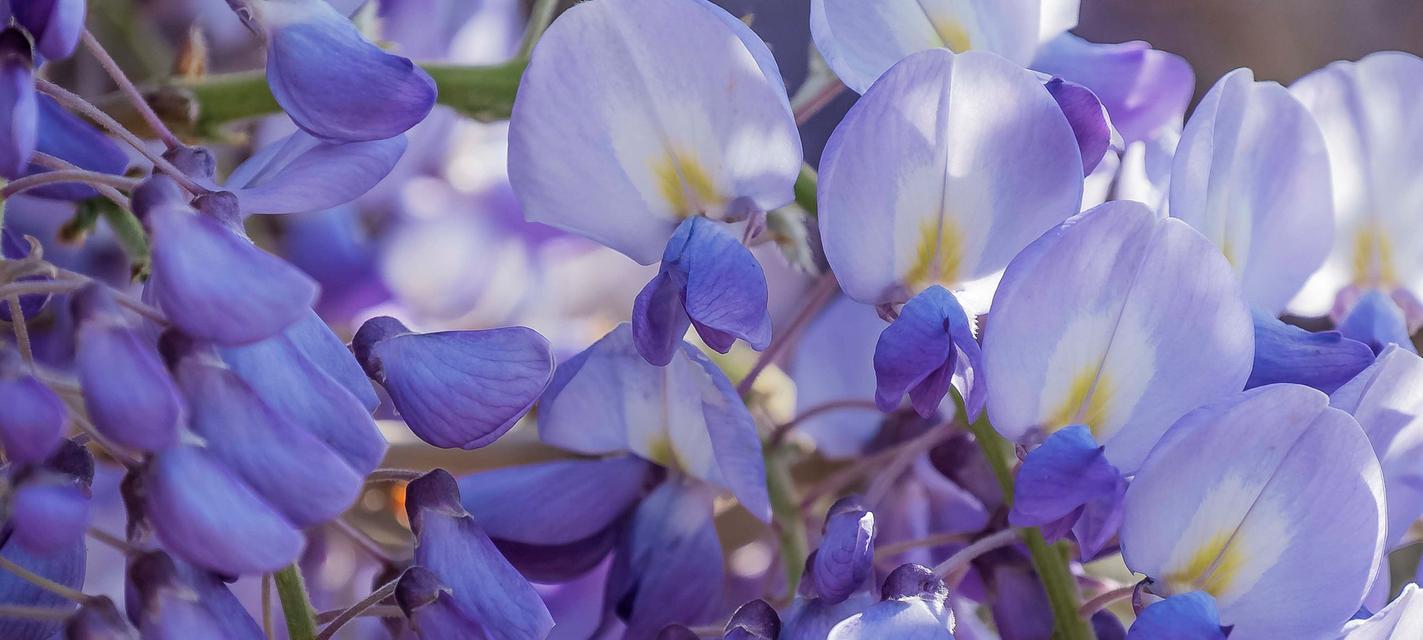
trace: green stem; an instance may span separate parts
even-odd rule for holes
[[[793,188],[795,202],[812,217],[818,216],[817,196],[818,176],[816,171],[807,164],[803,164]]]
[[[1075,579],[1069,570],[1069,548],[1064,544],[1049,545],[1038,527],[1022,528],[1023,539],[1029,550],[1033,565],[1046,592],[1054,619],[1054,639],[1059,640],[1090,640],[1095,637],[1087,621],[1078,615],[1080,597]],[[993,428],[985,412],[969,426],[983,453],[989,462],[998,483],[1003,492],[1005,505],[1010,506],[1014,492],[1014,482],[1009,463],[1009,444]]]
[[[295,563],[280,570],[273,575],[275,585],[286,623],[290,640],[314,640],[317,635],[314,613],[309,601],[299,567]]]
[[[793,597],[804,569],[805,560],[808,552],[807,535],[790,471],[790,453],[785,447],[776,447],[768,450],[765,457],[768,491],[771,503],[774,522],[779,540],[782,564],[785,569],[787,581],[787,597]]]
[[[268,86],[264,70],[209,75],[196,80],[176,80],[169,84],[144,91],[149,100],[163,105],[182,104],[188,108],[159,108],[159,114],[165,123],[181,135],[202,138],[216,137],[221,126],[240,120],[279,113],[280,107]],[[502,65],[477,66],[425,63],[419,64],[434,80],[438,88],[438,103],[447,106],[468,117],[483,121],[509,118],[517,87],[526,63],[525,59],[517,58]],[[151,133],[133,106],[119,93],[100,98],[94,103],[121,123],[142,134]]]
[[[557,8],[559,4],[558,0],[535,0],[530,12],[530,16],[517,53],[515,58],[522,59],[527,59],[532,52],[538,40],[552,21]]]

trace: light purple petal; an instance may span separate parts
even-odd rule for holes
[[[1036,431],[1050,432],[1069,424],[1085,424],[1106,450],[1107,459],[1124,474],[1131,474],[1172,422],[1199,404],[1242,389],[1252,364],[1253,330],[1251,316],[1228,264],[1205,238],[1178,220],[1159,218],[1140,203],[1119,201],[1103,204],[1067,221],[1029,246],[1009,265],[998,288],[982,341],[989,414],[996,429],[1014,441]]]
[[[829,140],[820,165],[818,196],[820,229],[826,257],[848,296],[866,304],[900,303],[931,283],[953,288],[996,272],[1034,238],[1079,210],[1083,186],[1081,154],[1071,125],[1037,75],[988,53],[951,54],[941,49],[918,53],[898,64],[856,103]]]
[[[26,35],[12,27],[0,32],[0,176],[13,179],[24,174],[37,144],[38,110],[33,83],[32,55]]]
[[[1374,362],[1374,353],[1366,344],[1345,337],[1338,331],[1311,332],[1285,323],[1271,315],[1254,309],[1252,313],[1255,329],[1255,353],[1251,373],[1246,385],[1247,389],[1274,383],[1287,382],[1303,384],[1330,394]]]
[[[298,126],[319,139],[342,142],[382,140],[397,136],[424,120],[435,104],[437,90],[430,76],[406,58],[387,53],[364,38],[355,26],[324,0],[250,0],[254,18],[267,37],[267,79],[278,102]]]
[[[647,265],[657,260],[677,224],[689,215],[704,214],[718,219],[738,212],[747,201],[764,212],[788,203],[802,162],[800,142],[779,73],[764,44],[722,9],[704,0],[604,0],[577,4],[562,14],[541,38],[521,81],[510,122],[509,175],[527,219],[586,236]]]
[[[389,174],[403,154],[408,144],[404,135],[397,135],[387,139],[363,142],[337,143],[317,142],[314,146],[298,145],[298,150],[278,152],[274,157],[261,157],[266,163],[249,170],[251,178],[241,185],[227,184],[238,196],[242,214],[279,214],[317,211],[343,205],[366,193]],[[300,131],[270,145],[281,149],[290,144],[291,138],[312,136]],[[256,156],[243,165],[261,160]],[[234,180],[239,174],[234,170]]]
[[[57,60],[67,58],[74,52],[84,28],[86,5],[85,0],[20,0],[11,4],[14,17],[34,38],[36,48],[46,59]]]
[[[68,112],[49,96],[41,94],[37,96],[38,116],[38,133],[36,150],[69,162],[82,169],[121,176],[129,165],[128,154],[117,142],[84,120]],[[98,192],[90,185],[75,183],[59,183],[27,190],[25,194],[37,197],[68,200],[81,200],[97,196]],[[33,175],[49,170],[31,162],[27,174]]]
[[[157,451],[176,444],[184,411],[182,400],[156,349],[136,327],[127,326],[119,316],[97,316],[82,320],[76,338],[75,359],[88,416],[100,433],[121,446],[140,451]]]
[[[872,308],[841,295],[827,305],[826,309],[807,326],[797,343],[789,372],[796,385],[796,414],[803,415],[810,409],[830,402],[846,400],[873,401],[876,387],[873,365],[873,356],[878,337],[887,325]],[[808,417],[799,423],[797,430],[809,436],[821,454],[836,459],[851,457],[861,452],[879,430],[882,415],[872,406],[867,408],[847,407]]]
[[[1420,588],[1415,582],[1405,585],[1399,596],[1372,616],[1364,620],[1351,621],[1345,625],[1340,640],[1387,640],[1417,637],[1423,634],[1423,597],[1419,596]]]
[[[46,386],[34,377],[22,374],[15,376],[11,372],[0,370],[0,403],[5,409],[0,415],[0,444],[4,444],[5,459],[19,463],[37,463],[42,461],[59,447],[69,415],[62,400]],[[0,352],[0,357],[8,355]]]
[[[298,321],[286,329],[285,334],[292,343],[305,357],[344,387],[361,402],[367,411],[374,412],[380,402],[371,382],[347,346],[315,312],[309,310]]]
[[[721,608],[723,581],[723,563],[721,545],[712,522],[714,494],[703,485],[672,480],[662,484],[639,506],[615,563],[609,586],[609,601],[626,603],[627,638],[651,637],[664,626],[674,623],[693,625],[711,622]]]
[[[392,317],[380,317],[367,322],[354,338],[358,357],[371,377],[384,386],[397,410],[418,437],[437,447],[475,449],[491,444],[506,432],[533,406],[552,378],[554,362],[548,341],[536,332],[524,327],[509,327],[478,331],[452,331],[423,334],[412,333]]]
[[[71,478],[57,476],[32,478],[16,488],[10,497],[7,525],[12,528],[10,540],[25,546],[32,553],[48,555],[84,542],[90,519],[90,498],[87,489]]]
[[[1407,351],[1416,353],[1416,349],[1409,335],[1408,325],[1404,312],[1393,299],[1377,289],[1372,289],[1361,296],[1340,323],[1338,327],[1343,336],[1360,342],[1368,346],[1377,355],[1390,345],[1395,345]]]

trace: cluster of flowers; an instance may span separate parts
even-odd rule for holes
[[[0,444],[4,444],[0,634],[7,638],[265,638],[226,583],[241,576],[277,574],[291,638],[330,638],[350,619],[388,602],[390,633],[433,638],[541,639],[568,628],[539,586],[591,580],[598,637],[796,640],[883,638],[1412,638],[1423,634],[1423,602],[1411,584],[1392,600],[1389,559],[1423,511],[1423,365],[1409,337],[1423,321],[1423,254],[1410,238],[1423,126],[1407,116],[1423,93],[1423,60],[1396,52],[1328,66],[1286,88],[1239,69],[1222,77],[1183,122],[1194,79],[1184,60],[1141,43],[1099,45],[1075,37],[1076,1],[811,0],[811,34],[839,89],[861,94],[827,142],[816,176],[804,167],[799,118],[771,51],[746,24],[707,0],[590,0],[570,7],[536,41],[509,111],[508,178],[526,218],[591,239],[658,271],[634,299],[629,321],[560,363],[546,338],[526,327],[420,333],[385,315],[365,321],[348,345],[312,310],[320,289],[310,276],[247,238],[248,216],[319,211],[353,202],[387,177],[438,100],[435,80],[411,60],[384,51],[323,0],[227,0],[266,47],[268,90],[299,130],[259,150],[218,183],[214,153],[178,138],[84,25],[83,0],[13,0],[0,11],[0,195],[83,202],[130,226],[147,252],[136,289],[54,266],[37,240],[5,230],[0,295],[15,344],[0,345]],[[414,549],[373,592],[316,634],[295,569],[313,534],[348,511],[368,481],[401,480]],[[494,444],[537,405],[538,439],[572,457],[469,474],[379,469],[388,445],[372,416],[384,402],[429,446],[471,450]],[[82,593],[95,459],[125,467],[126,536],[127,606]],[[716,520],[732,508],[777,530],[788,587],[735,608]],[[823,285],[787,327],[773,331],[767,277],[751,247],[787,235],[806,240],[826,266]],[[799,498],[781,458],[799,436],[869,482],[827,508],[814,551],[797,542],[818,496]],[[82,44],[118,85],[157,145],[35,70]],[[760,373],[789,354],[802,417],[763,435],[752,388]],[[74,321],[71,371],[36,363],[25,322],[61,304]],[[1103,587],[1080,572],[1081,563],[1115,556],[1138,581]],[[707,350],[727,355],[739,340],[762,355],[733,381],[717,358],[686,340],[691,328]],[[1337,330],[1308,332],[1280,316],[1330,316]],[[1106,605],[1131,598],[1129,626]],[[1080,582],[1102,593],[1080,604]]]

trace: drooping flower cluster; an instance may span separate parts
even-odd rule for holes
[[[688,640],[1399,638],[1423,637],[1423,609],[1407,565],[1423,509],[1423,365],[1410,336],[1423,322],[1423,246],[1413,240],[1422,129],[1409,115],[1423,92],[1423,59],[1393,51],[1329,65],[1285,87],[1240,68],[1221,76],[1189,111],[1195,77],[1186,60],[1141,42],[1098,44],[1074,35],[1078,1],[811,0],[795,46],[811,50],[810,76],[794,94],[781,32],[706,0],[535,1],[525,23],[517,2],[380,1],[349,16],[325,0],[228,0],[238,48],[262,50],[265,69],[209,76],[209,37],[189,33],[170,81],[140,87],[92,32],[80,0],[0,1],[0,638],[272,638],[272,590],[288,637]],[[806,125],[843,95],[854,103],[825,131]],[[102,97],[75,68],[115,86]]]

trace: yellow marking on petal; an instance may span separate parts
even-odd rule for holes
[[[972,42],[968,32],[960,22],[951,18],[931,19],[931,24],[945,47],[956,53],[961,53],[970,49]]]
[[[1386,236],[1377,224],[1369,224],[1355,233],[1353,261],[1354,279],[1356,284],[1367,286],[1379,285],[1392,286],[1397,283],[1397,275],[1393,265],[1393,252],[1391,239]]]
[[[1050,433],[1071,424],[1085,424],[1096,438],[1101,438],[1112,389],[1107,375],[1099,373],[1096,367],[1088,366],[1073,377],[1067,396],[1058,409],[1049,414],[1051,417],[1045,426]]]
[[[683,469],[670,438],[665,431],[654,436],[648,444],[648,460],[670,469]]]
[[[1184,567],[1167,575],[1165,579],[1172,592],[1179,593],[1195,590],[1203,590],[1218,598],[1231,587],[1243,564],[1244,559],[1239,551],[1229,544],[1232,538],[1232,532],[1224,532],[1216,535],[1190,555]]]
[[[949,285],[956,281],[962,258],[962,236],[952,221],[946,218],[925,220],[920,226],[920,239],[916,247],[914,261],[904,275],[904,281],[916,289],[933,284]]]
[[[686,217],[707,212],[708,208],[722,204],[721,199],[708,172],[695,158],[672,151],[655,163],[653,169],[660,192],[675,214],[681,217]]]

